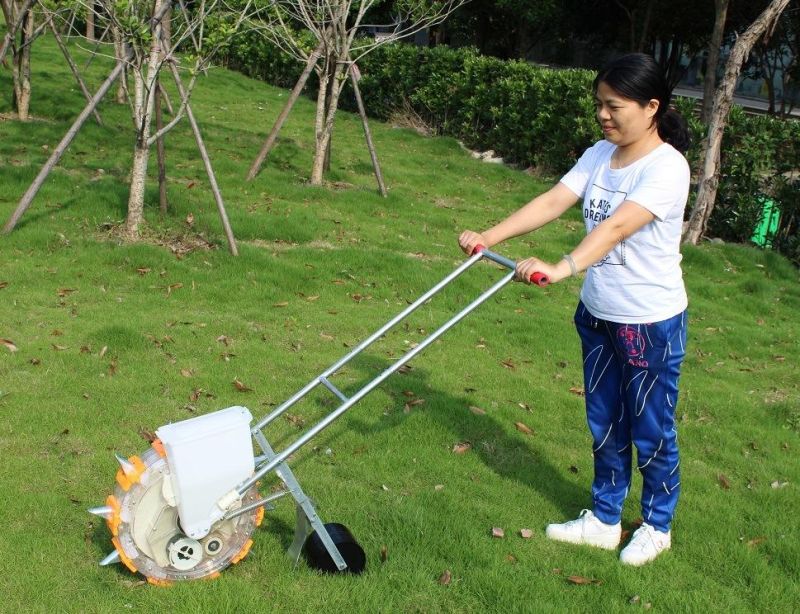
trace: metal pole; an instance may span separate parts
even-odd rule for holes
[[[256,470],[253,476],[236,489],[240,495],[246,493],[260,478],[283,462],[306,443],[338,418],[356,403],[398,370],[408,361],[415,357],[437,339],[506,285],[513,280],[516,272],[512,271],[486,291],[417,346],[407,353],[338,408],[327,416],[269,462]],[[474,256],[465,262],[472,264],[476,257]],[[482,256],[477,254],[478,259]]]
[[[357,355],[376,340],[382,336],[390,329],[426,302],[443,288],[483,257],[488,251],[484,251],[469,258],[440,282],[360,344],[349,353],[309,383],[303,388],[253,427],[253,432],[261,429],[278,417],[317,386],[323,378],[327,378]]]

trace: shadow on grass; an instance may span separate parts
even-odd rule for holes
[[[471,405],[468,399],[452,396],[427,385],[428,378],[424,371],[416,368],[403,376],[406,380],[402,386],[386,384],[387,392],[394,398],[402,398],[402,391],[408,388],[426,391],[425,412],[453,434],[455,442],[472,442],[471,452],[477,455],[486,467],[501,477],[514,480],[545,498],[566,517],[573,517],[577,510],[590,504],[588,490],[565,479],[564,471],[547,461],[542,450],[528,437],[509,435],[506,431],[506,426],[489,414],[477,415],[463,410]],[[399,427],[408,416],[400,411],[391,414],[378,423],[370,423],[350,417],[349,424],[352,429],[366,437],[385,430]],[[478,445],[488,440],[492,445]],[[382,368],[388,368],[390,363],[385,363]]]

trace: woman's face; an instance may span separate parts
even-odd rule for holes
[[[618,146],[625,146],[633,144],[651,134],[656,128],[653,119],[659,105],[658,99],[653,99],[643,106],[637,101],[622,96],[602,81],[598,84],[595,96],[596,115],[605,139]]]

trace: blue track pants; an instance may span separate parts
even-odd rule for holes
[[[587,419],[593,441],[594,477],[592,488],[593,512],[603,523],[614,524],[620,521],[624,501],[630,488],[632,468],[632,445],[637,448],[637,467],[644,477],[641,506],[643,521],[662,531],[669,531],[679,495],[679,459],[675,423],[680,367],[685,354],[687,323],[686,311],[664,321],[646,324],[621,324],[595,318],[580,301],[574,317],[582,345]]]

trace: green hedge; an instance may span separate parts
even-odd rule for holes
[[[582,151],[601,136],[594,120],[592,88],[593,72],[578,69],[552,70],[520,61],[505,61],[481,55],[474,49],[428,48],[402,44],[383,45],[358,62],[363,76],[360,86],[369,115],[385,121],[394,114],[414,110],[435,133],[456,137],[473,149],[492,150],[509,162],[532,167],[545,174],[557,175],[568,170]],[[800,165],[800,122],[748,115],[734,107],[723,142],[722,167],[717,203],[707,233],[728,241],[748,242],[759,219],[765,196],[777,200],[782,212],[781,228],[772,245],[800,264],[798,181],[796,175]],[[226,58],[227,66],[282,87],[292,87],[303,67],[252,33],[235,39]],[[676,105],[688,119],[694,142],[687,155],[693,168],[699,168],[700,144],[706,128],[696,117],[694,100],[678,99]],[[342,106],[355,109],[352,93],[344,92]],[[317,85],[312,77],[307,88],[313,95]]]

